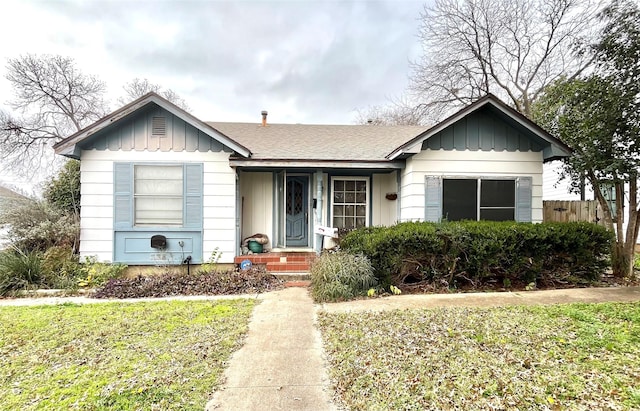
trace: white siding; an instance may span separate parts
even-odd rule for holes
[[[101,261],[111,262],[113,258],[113,162],[120,162],[200,162],[204,164],[203,195],[203,259],[205,262],[216,248],[223,254],[219,262],[231,263],[236,253],[236,208],[235,173],[228,163],[229,153],[221,152],[159,152],[137,151],[104,151],[90,150],[81,152],[81,236],[80,252],[81,258],[95,256]]]
[[[242,239],[258,233],[269,235],[269,244],[265,247],[273,248],[273,193],[273,173],[267,172],[239,172],[240,194],[242,201],[242,218],[241,222],[242,232]]]
[[[532,222],[542,222],[543,215],[542,210],[542,152],[451,151],[427,149],[406,160],[406,168],[402,171],[401,190],[401,221],[424,221],[425,207],[425,175],[437,175],[445,177],[466,176],[489,177],[507,177],[528,176],[532,177]]]
[[[389,200],[385,197],[387,193],[397,193],[397,172],[385,174],[374,174],[372,178],[372,191],[371,195],[372,209],[372,216],[371,223],[375,226],[390,226],[397,222],[397,200]]]
[[[543,165],[543,200],[571,200],[576,201],[580,200],[580,193],[575,193],[570,191],[570,185],[568,180],[560,180],[560,174],[562,165],[562,161],[553,161]],[[587,186],[585,194],[586,194],[586,199],[594,199],[593,193],[589,186]]]

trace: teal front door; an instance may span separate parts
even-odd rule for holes
[[[309,176],[286,176],[285,202],[286,236],[286,246],[299,246],[304,247],[308,246],[309,214],[308,210],[309,202]]]

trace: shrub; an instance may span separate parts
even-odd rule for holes
[[[14,247],[0,252],[0,295],[6,295],[14,291],[31,288],[36,288],[40,286],[42,279],[41,254],[36,251],[26,252]]]
[[[315,260],[311,268],[312,296],[317,302],[344,300],[348,300],[358,296],[365,295],[369,289],[378,285],[369,259],[361,254],[351,254],[344,252],[335,252],[337,253],[324,254]]]
[[[43,278],[42,286],[48,288],[72,290],[78,288],[78,280],[83,274],[82,266],[79,262],[78,256],[74,254],[72,249],[67,246],[52,246],[44,253],[42,262]]]
[[[87,257],[81,265],[81,269],[84,277],[78,280],[78,285],[82,287],[97,287],[101,286],[111,279],[117,279],[127,267],[125,264],[115,263],[107,263],[99,262],[95,256]]]
[[[256,293],[280,288],[283,282],[267,272],[263,267],[253,267],[246,271],[236,270],[205,272],[200,272],[193,274],[187,274],[177,271],[155,276],[145,277],[141,276],[131,279],[123,278],[110,280],[94,294],[94,298],[126,298],[159,297],[177,295],[210,295]]]
[[[46,182],[44,188],[43,195],[47,202],[55,208],[66,212],[72,215],[80,216],[80,161],[71,159],[67,161],[57,174]]]
[[[5,209],[0,218],[0,222],[9,226],[7,237],[14,246],[22,250],[44,251],[53,246],[66,246],[76,249],[79,239],[79,221],[71,215],[53,207],[43,201],[27,200],[14,207]]]
[[[553,223],[533,224],[509,222],[482,222],[415,223],[403,223],[387,228],[375,227],[357,230],[347,235],[341,245],[346,251],[362,253],[370,259],[377,279],[384,284],[427,283],[437,288],[452,288],[464,285],[476,286],[489,283],[508,284],[528,284],[533,282],[539,285],[586,284],[599,279],[607,266],[612,235],[602,227],[587,223]]]

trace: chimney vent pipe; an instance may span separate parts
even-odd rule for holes
[[[262,119],[262,125],[263,127],[267,125],[267,118],[268,112],[266,110],[262,110],[264,111],[261,111]]]

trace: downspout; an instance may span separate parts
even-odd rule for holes
[[[316,171],[316,209],[314,210],[315,220],[315,227],[322,226],[323,194],[323,175],[321,170]],[[315,234],[315,241],[314,243],[316,254],[320,254],[322,250],[323,236],[320,234]]]
[[[396,217],[396,221],[393,223],[396,224],[401,221],[402,203],[402,194],[401,190],[402,184],[402,178],[401,171],[403,170],[396,170],[396,178],[397,190]]]

